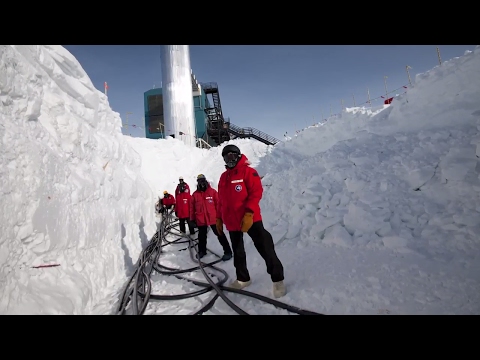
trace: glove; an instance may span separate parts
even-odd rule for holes
[[[221,219],[217,218],[216,221],[216,226],[217,232],[220,234],[218,235],[223,235],[223,221]]]
[[[248,232],[248,231],[251,227],[253,223],[253,213],[249,212],[246,212],[242,220],[241,225],[241,231],[244,232]]]

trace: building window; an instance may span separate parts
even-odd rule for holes
[[[161,95],[150,95],[152,96],[148,96],[147,100],[148,104],[148,112],[152,115],[163,115],[163,96]]]
[[[149,119],[149,132],[152,133],[163,133],[164,124],[164,120],[163,116],[150,116]]]
[[[149,118],[148,116],[148,127],[150,133],[163,133],[164,123],[163,100],[163,95],[152,95],[147,98]]]
[[[201,109],[201,97],[199,96],[195,96],[194,99],[194,109],[199,110],[197,109]]]

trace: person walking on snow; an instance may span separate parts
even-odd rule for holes
[[[158,208],[159,213],[163,214],[166,210],[175,209],[175,203],[176,205],[175,199],[172,195],[167,192],[169,191],[164,191],[163,194],[164,194],[164,198],[160,199],[156,204],[156,208]]]
[[[221,260],[226,261],[232,258],[232,250],[225,234],[219,234],[216,228],[216,217],[218,202],[218,192],[210,186],[203,174],[199,174],[197,178],[197,190],[192,194],[190,202],[190,220],[198,229],[198,258],[201,258],[206,255],[207,237],[207,231],[209,226],[218,239],[223,248],[224,254]]]
[[[226,165],[226,171],[222,173],[218,185],[219,204],[217,210],[216,226],[218,234],[223,234],[223,224],[229,233],[233,251],[233,257],[237,279],[231,283],[230,287],[241,289],[251,284],[250,276],[248,271],[243,239],[243,233],[247,232],[253,241],[255,247],[265,262],[267,270],[273,283],[273,294],[277,299],[286,293],[286,288],[284,284],[284,268],[275,251],[272,235],[264,228],[259,204],[263,193],[261,178],[256,170],[251,167],[246,156],[234,145],[226,145],[222,151],[222,156]]]
[[[189,220],[190,214],[190,199],[191,197],[189,185],[185,183],[183,177],[179,177],[179,183],[176,188],[175,193],[175,197],[176,205],[175,214],[179,219],[179,225],[181,233],[186,233],[186,229],[185,222],[187,222],[189,229],[190,236],[195,234],[195,230]]]

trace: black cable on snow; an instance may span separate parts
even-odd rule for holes
[[[128,281],[122,294],[117,310],[117,315],[124,315],[128,314],[143,315],[150,301],[172,301],[192,298],[213,291],[214,295],[210,300],[192,315],[200,315],[211,309],[219,297],[239,315],[250,315],[229,299],[226,293],[230,292],[247,296],[299,315],[324,315],[296,307],[252,292],[230,288],[223,285],[228,279],[228,274],[222,269],[214,265],[222,261],[220,255],[208,249],[206,249],[220,259],[206,264],[196,257],[198,250],[198,242],[190,236],[179,232],[178,219],[173,220],[171,211],[162,217],[157,231],[140,255],[134,272]],[[172,295],[152,294],[152,283],[151,276],[153,272],[164,275],[170,275],[182,280],[186,280],[202,288],[194,292]],[[191,258],[198,265],[187,269],[177,269],[168,267],[159,263],[164,247],[174,244],[182,244],[186,244],[188,250]],[[205,278],[206,282],[193,279],[180,275],[200,269]],[[170,241],[165,238],[169,235],[179,235],[174,241]],[[220,274],[209,274],[206,269],[212,270]],[[218,281],[213,281],[212,275],[217,275]]]

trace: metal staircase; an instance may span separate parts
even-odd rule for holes
[[[268,145],[274,145],[281,141],[257,129],[250,127],[241,128],[233,124],[229,123],[228,131],[233,135],[238,138],[253,138],[264,143]]]
[[[206,96],[212,95],[212,101],[213,107],[209,107],[204,110],[207,115],[207,132],[208,136],[214,140],[217,145],[220,145],[222,142],[230,140],[230,135],[226,127],[222,112],[220,99],[218,87],[217,83],[209,83],[201,84],[203,90]]]
[[[213,107],[206,108],[205,111],[207,115],[207,135],[214,140],[217,145],[219,145],[224,142],[236,138],[253,138],[268,145],[274,145],[281,141],[257,129],[249,127],[245,128],[241,128],[225,120],[223,116],[220,99],[219,91],[217,83],[211,82],[207,83],[201,84],[203,90],[206,96],[212,95],[212,101]]]

